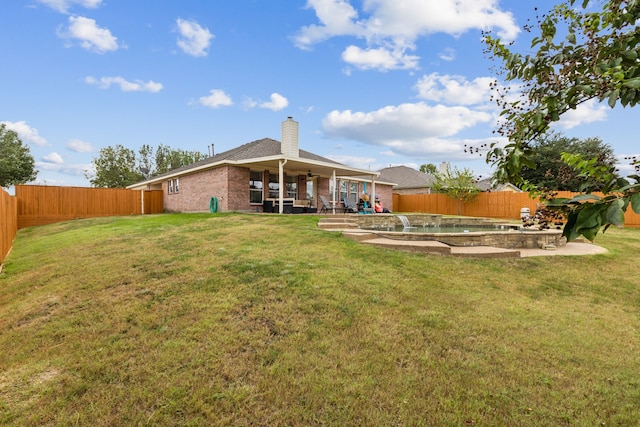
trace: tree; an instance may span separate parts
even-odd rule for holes
[[[430,164],[424,164],[420,166],[419,170],[423,173],[430,174],[435,176],[438,172],[438,171],[437,167],[433,164],[429,163]]]
[[[136,152],[119,144],[114,147],[107,147],[100,150],[98,158],[94,158],[92,162],[95,170],[95,175],[92,177],[87,176],[94,187],[118,188],[122,188],[144,179],[143,174],[136,170]]]
[[[7,187],[17,184],[23,184],[35,180],[37,176],[38,172],[35,168],[35,162],[33,157],[30,153],[29,147],[23,143],[16,132],[8,129],[4,123],[0,123],[0,187]]]
[[[460,170],[454,166],[453,170],[447,169],[445,172],[435,173],[436,181],[433,188],[438,192],[443,193],[458,201],[458,215],[462,215],[462,207],[464,202],[468,202],[474,199],[480,191],[476,184],[477,180],[472,171],[467,168]]]
[[[532,54],[524,55],[514,51],[499,39],[487,34],[485,38],[488,53],[500,62],[507,81],[516,81],[523,90],[524,97],[513,101],[508,93],[495,83],[496,98],[505,119],[497,132],[509,139],[508,145],[502,147],[492,143],[486,160],[497,168],[494,176],[499,183],[508,181],[529,188],[535,195],[539,190],[522,177],[523,167],[535,168],[536,147],[531,142],[547,131],[552,123],[560,120],[561,115],[590,100],[606,101],[611,108],[619,105],[633,107],[640,101],[640,35],[635,28],[640,16],[640,6],[637,0],[612,0],[601,2],[601,10],[587,11],[588,0],[583,0],[580,7],[574,7],[577,0],[566,0],[538,20],[539,35],[531,39]],[[624,212],[630,204],[635,213],[640,213],[640,177],[636,174],[624,180],[610,173],[601,176],[602,169],[591,159],[564,157],[584,178],[600,185],[604,196],[597,196],[589,192],[571,199],[556,199],[549,202],[548,207],[562,211],[567,219],[563,234],[570,240],[582,235],[592,241],[600,229],[624,224]],[[631,163],[637,166],[639,161],[635,158]]]
[[[521,175],[523,179],[541,189],[555,191],[570,191],[577,192],[586,190],[593,191],[602,191],[603,184],[586,182],[577,170],[572,166],[564,161],[562,154],[566,153],[596,159],[594,165],[602,166],[615,171],[616,158],[611,147],[598,138],[592,138],[580,139],[567,137],[558,132],[549,132],[535,139],[530,145],[533,152],[531,159],[536,167],[522,166]],[[584,185],[588,183],[588,188]]]
[[[190,164],[194,163],[207,157],[206,155],[197,151],[189,151],[178,149],[174,149],[168,146],[161,145],[157,148],[155,157],[156,169],[152,175],[157,175]]]
[[[85,177],[90,180],[91,184],[96,187],[121,188],[194,162],[205,158],[205,154],[195,151],[188,151],[161,145],[157,148],[154,156],[152,146],[144,144],[137,152],[119,145],[101,149],[98,157],[92,160],[95,172],[94,174],[86,172]]]
[[[155,170],[155,163],[153,153],[153,149],[149,144],[144,144],[138,152],[139,156],[138,161],[138,171],[142,174],[144,179],[148,179],[153,171]]]

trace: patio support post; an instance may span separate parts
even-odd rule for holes
[[[371,183],[372,189],[372,196],[370,199],[372,202],[372,207],[375,207],[375,196],[376,192],[375,181],[375,175],[372,175],[371,179],[372,185]]]
[[[336,198],[337,184],[336,173],[335,168],[332,173],[332,184],[333,182],[332,189],[331,201],[332,207],[332,214],[336,215],[335,214]]]
[[[282,214],[283,212],[283,206],[284,188],[283,184],[284,178],[284,171],[283,166],[287,163],[287,159],[286,159],[279,161],[279,213]]]

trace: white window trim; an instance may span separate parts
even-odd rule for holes
[[[260,174],[261,180],[256,182],[260,182],[262,186],[263,187],[259,189],[255,188],[251,188],[251,181],[252,183],[251,176],[249,181],[250,189],[250,195],[249,199],[250,205],[259,205],[263,203],[264,199],[264,171],[262,171],[250,170],[250,173],[254,173],[259,172]],[[260,193],[260,197],[261,201],[259,202],[252,202],[251,199],[251,194],[253,193],[255,194]]]

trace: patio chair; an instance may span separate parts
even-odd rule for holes
[[[347,199],[344,199],[343,201],[345,214],[346,213],[358,213],[358,207],[355,202],[352,202]]]
[[[330,202],[327,200],[326,196],[324,196],[320,195],[319,198],[323,207],[320,209],[320,213],[327,212],[333,212],[333,209]],[[337,206],[335,207],[336,211],[340,210],[344,211],[344,209]]]

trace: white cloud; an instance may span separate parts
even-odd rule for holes
[[[439,54],[439,58],[445,61],[449,62],[454,61],[456,57],[455,52],[455,50],[451,48],[447,48],[443,49]]]
[[[365,9],[371,12],[371,17],[367,23],[368,32],[388,37],[398,37],[406,39],[414,39],[419,36],[438,32],[450,34],[456,36],[473,29],[485,29],[496,28],[500,37],[512,41],[520,31],[512,14],[499,9],[499,0],[440,0],[436,1],[412,0],[405,0],[400,2],[396,0],[371,0],[365,3]]]
[[[405,49],[400,49],[390,50],[384,47],[363,49],[353,45],[346,48],[342,55],[343,60],[357,68],[365,70],[372,69],[377,69],[383,71],[397,69],[413,69],[418,67],[418,63],[419,57],[405,54]]]
[[[245,97],[242,103],[243,108],[246,110],[254,108],[258,106],[258,101],[255,100],[249,97]]]
[[[289,101],[283,96],[277,93],[272,93],[270,97],[270,101],[259,104],[261,108],[269,109],[273,111],[279,111],[285,108],[289,105]]]
[[[42,157],[43,162],[51,163],[59,165],[64,163],[64,161],[62,157],[57,153],[53,152],[49,154]]]
[[[77,5],[86,8],[90,9],[94,9],[100,6],[103,0],[37,0],[38,2],[47,6],[61,13],[67,13],[70,7]]]
[[[489,122],[492,118],[492,114],[473,110],[463,106],[446,107],[442,105],[430,106],[424,103],[390,106],[371,112],[333,111],[326,116],[323,122],[323,129],[329,137],[349,139],[362,142],[369,145],[382,146],[400,154],[414,156],[436,156],[443,158],[454,156],[465,158],[464,149],[465,140],[453,138],[460,131],[478,124]]]
[[[285,108],[289,105],[288,99],[278,93],[272,93],[270,97],[270,101],[260,102],[254,99],[246,96],[242,103],[243,108],[247,110],[258,107],[260,108],[269,109],[273,111],[279,111]]]
[[[230,106],[234,104],[230,96],[229,96],[222,90],[218,89],[214,89],[210,91],[210,95],[206,96],[200,97],[198,101],[201,105],[212,108],[217,108],[223,106]]]
[[[294,37],[294,44],[301,49],[309,49],[315,44],[337,36],[350,36],[363,39],[367,45],[356,50],[352,47],[343,53],[343,60],[354,59],[379,66],[362,67],[380,69],[387,63],[393,68],[398,68],[398,64],[403,64],[403,68],[415,68],[418,58],[404,53],[415,48],[415,41],[420,37],[435,33],[445,33],[456,37],[470,30],[496,30],[499,37],[506,40],[514,40],[520,31],[513,15],[509,12],[500,9],[498,0],[441,0],[437,1],[411,0],[368,0],[363,2],[361,14],[347,0],[308,0],[307,7],[314,9],[319,23],[302,27]],[[384,51],[392,53],[391,57],[405,59],[397,62],[381,59]],[[445,55],[443,59],[450,60],[451,55]],[[368,53],[373,57],[367,57],[364,53]]]
[[[58,172],[66,175],[77,176],[84,176],[85,170],[90,170],[93,166],[90,164],[70,164],[58,163],[47,161],[41,162],[35,162],[36,169],[43,171]],[[45,180],[49,185],[52,185],[52,182]]]
[[[606,120],[608,107],[605,105],[601,104],[600,105],[596,99],[591,99],[577,106],[576,110],[570,110],[562,115],[560,121],[553,124],[553,127],[564,129],[570,129],[577,126],[594,122]]]
[[[346,0],[308,0],[307,7],[314,9],[320,25],[311,25],[302,28],[299,33],[294,39],[296,46],[302,49],[308,49],[311,45],[335,36],[348,35],[356,35],[365,36],[365,31],[361,24],[353,21],[358,17],[357,11]]]
[[[102,54],[106,52],[115,51],[119,48],[117,37],[113,36],[108,29],[97,26],[96,21],[92,19],[80,16],[69,16],[69,27],[64,31],[59,31],[59,36],[65,38],[78,40],[83,48],[87,50]]]
[[[92,76],[89,76],[84,79],[87,84],[93,84],[98,86],[103,89],[107,89],[113,84],[119,85],[121,90],[125,92],[141,91],[155,93],[160,91],[163,87],[162,83],[157,83],[152,81],[144,82],[140,80],[136,80],[132,82],[128,81],[122,77],[118,76],[108,77],[102,77],[98,79]]]
[[[458,105],[476,105],[490,102],[491,91],[490,84],[496,80],[490,77],[479,77],[469,82],[465,77],[452,75],[441,75],[437,73],[433,73],[428,75],[424,75],[418,82],[415,87],[417,89],[419,98],[432,101]]]
[[[78,139],[73,139],[68,142],[66,146],[70,151],[80,153],[85,153],[94,152],[95,148],[91,144]]]
[[[24,142],[30,142],[38,146],[46,146],[47,142],[45,138],[41,137],[38,133],[38,130],[30,126],[24,121],[12,122],[4,121],[0,123],[5,124],[7,129],[11,130],[17,133],[20,138]]]
[[[210,45],[211,40],[214,36],[210,33],[208,29],[201,27],[197,22],[193,21],[185,20],[178,18],[176,22],[178,31],[180,36],[177,41],[178,46],[187,54],[192,56],[199,57],[207,56],[207,50]]]

